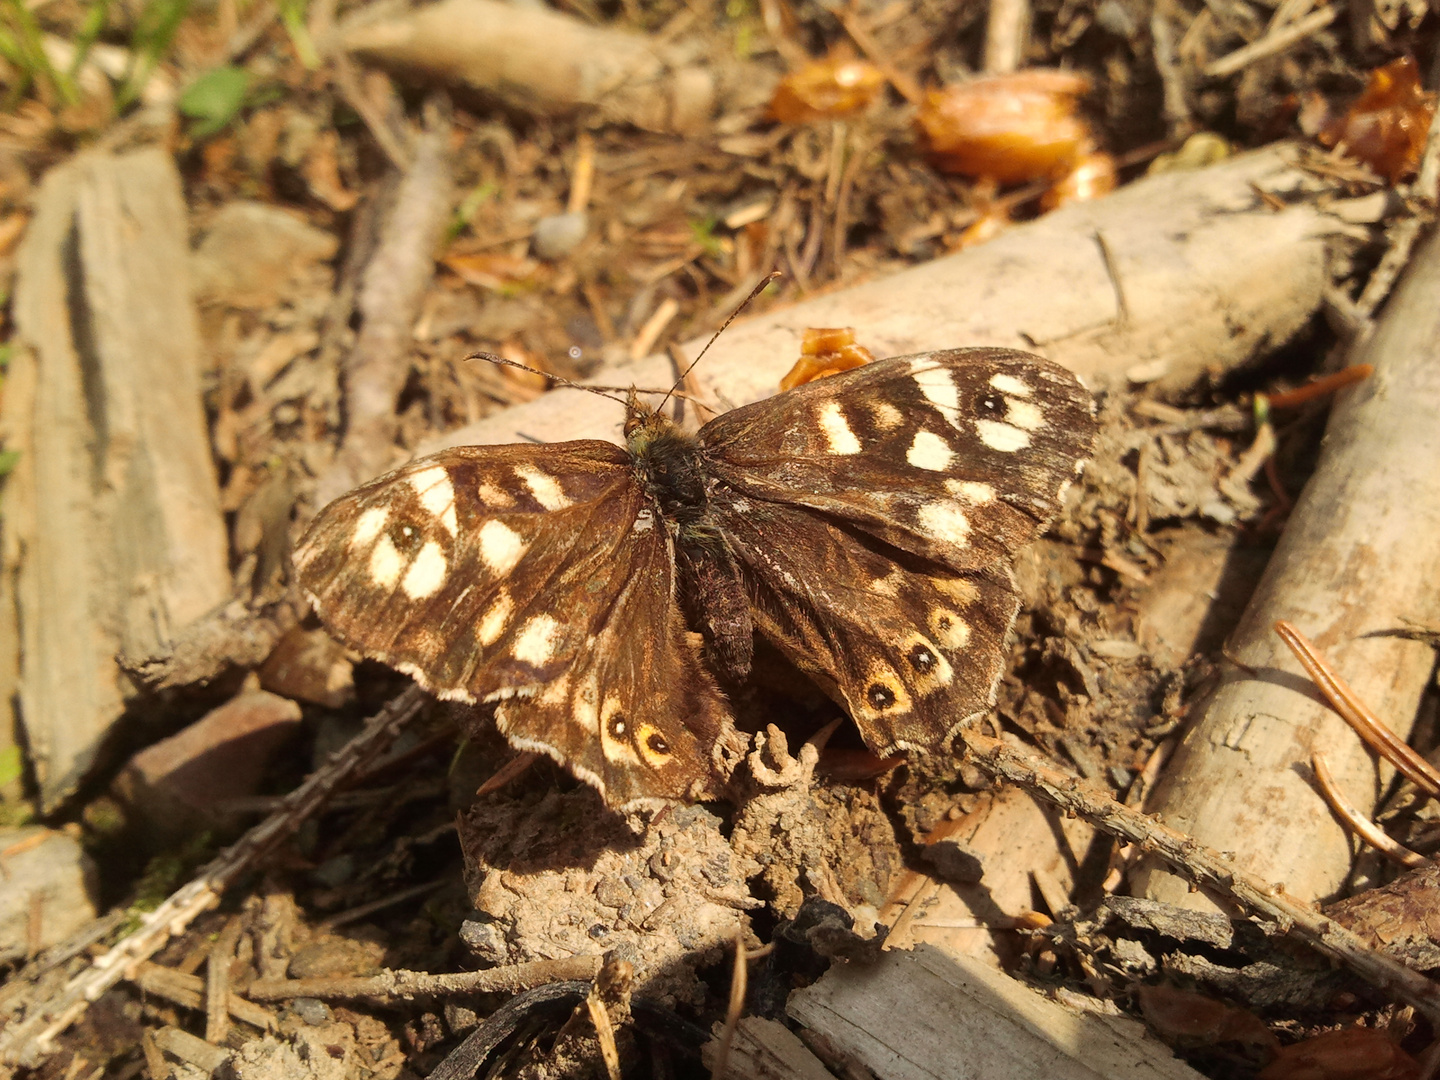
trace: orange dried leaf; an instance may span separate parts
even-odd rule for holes
[[[917,118],[937,169],[1012,183],[1065,174],[1094,141],[1089,126],[1077,112],[1078,98],[1090,88],[1086,77],[1067,72],[1037,69],[981,79],[929,92]]]
[[[782,123],[799,124],[815,120],[847,116],[862,110],[872,103],[885,87],[885,77],[879,69],[866,61],[841,57],[812,61],[782,79],[771,99],[769,117]]]
[[[836,374],[873,362],[874,356],[866,348],[856,343],[853,328],[807,328],[802,339],[800,358],[780,382],[780,389],[784,391],[828,375]]]
[[[1417,171],[1429,127],[1435,111],[1435,94],[1422,89],[1416,63],[1411,57],[1403,57],[1371,72],[1366,88],[1344,116],[1324,126],[1318,135],[1322,144],[1331,147],[1342,144],[1347,152],[1394,183]]]
[[[1162,985],[1138,987],[1137,998],[1143,1015],[1155,1031],[1169,1042],[1185,1045],[1214,1045],[1220,1043],[1235,1043],[1256,1048],[1267,1053],[1279,1046],[1276,1038],[1259,1018],[1249,1012],[1202,994]]]
[[[1106,153],[1097,151],[1082,155],[1071,170],[1041,197],[1041,208],[1047,212],[1071,203],[1092,200],[1113,191],[1117,183],[1117,172],[1114,158]]]
[[[1421,1075],[1416,1061],[1402,1050],[1382,1031],[1370,1028],[1352,1027],[1337,1031],[1327,1032],[1280,1050],[1275,1059],[1258,1074],[1258,1080],[1415,1080]]]
[[[440,260],[443,265],[469,284],[498,291],[511,291],[535,286],[544,277],[544,267],[531,257],[492,252],[481,252],[470,254],[457,253],[446,255]]]

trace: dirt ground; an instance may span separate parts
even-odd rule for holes
[[[576,380],[714,331],[772,268],[783,274],[747,311],[753,317],[954,253],[1050,212],[1054,187],[1091,153],[1121,188],[1189,154],[1222,159],[1287,138],[1347,198],[1384,193],[1384,218],[1333,242],[1328,287],[1340,300],[1254,363],[1163,393],[1136,380],[1101,393],[1099,444],[1059,519],[1016,562],[1022,605],[989,731],[1143,811],[1187,722],[1221,681],[1225,646],[1316,463],[1331,395],[1288,403],[1285,393],[1339,367],[1354,330],[1343,321],[1404,221],[1434,213],[1412,182],[1430,121],[1423,98],[1372,123],[1416,131],[1371,150],[1346,112],[1382,64],[1412,56],[1423,87],[1437,85],[1436,13],[1415,1],[1349,5],[1038,0],[1020,6],[1020,49],[987,48],[1008,5],[935,0],[561,3],[555,10],[584,34],[620,31],[668,51],[664,79],[703,69],[715,82],[712,114],[691,130],[636,103],[594,102],[538,80],[495,88],[346,38],[389,14],[328,4],[96,5],[54,0],[4,14],[0,69],[9,97],[0,124],[0,275],[10,298],[43,177],[87,151],[162,146],[180,171],[199,324],[205,433],[218,480],[230,606],[198,645],[132,664],[133,693],[87,773],[50,803],[28,752],[36,732],[0,736],[7,825],[38,823],[76,839],[98,869],[95,912],[116,915],[74,951],[25,949],[7,959],[0,1008],[12,1029],[339,751],[409,680],[331,642],[299,593],[289,557],[297,537],[327,499],[450,431],[548,393],[545,374]],[[1048,872],[1029,873],[1030,853],[981,850],[981,824],[1007,796],[976,762],[945,754],[878,761],[839,707],[777,657],[762,657],[736,714],[757,747],[732,800],[619,813],[548,758],[524,759],[471,707],[427,699],[397,739],[238,874],[228,890],[38,1051],[3,1069],[45,1080],[134,1076],[425,1077],[493,1019],[478,1076],[603,1077],[607,1011],[623,1076],[701,1076],[700,1046],[726,1017],[735,948],[754,950],[745,1013],[786,1022],[785,997],[834,965],[872,961],[925,880],[967,895],[996,962],[1049,995],[1082,994],[1136,1017],[1208,1077],[1400,1078],[1435,1074],[1435,1031],[1410,1005],[1260,925],[1127,896],[1138,851],[1050,812]],[[935,130],[981,120],[930,115],[925,91],[1018,67],[1083,75],[1084,92],[1036,103],[976,176]],[[223,765],[225,796],[206,802],[145,771],[142,750],[242,697],[247,709],[275,711],[282,734]],[[340,984],[393,971],[451,973],[539,964],[531,983],[350,994]],[[1422,892],[1396,894],[1393,923],[1420,971],[1438,967]],[[1427,857],[1439,847],[1425,800],[1400,797],[1380,817]],[[874,1075],[819,1039],[809,1045],[838,1078]],[[828,55],[803,106],[775,87]],[[1397,872],[1358,856],[1352,891],[1390,882]],[[1437,700],[1431,683],[1412,742],[1433,748]],[[1300,1064],[1281,1049],[1347,1031]],[[604,956],[603,992],[578,983],[596,971],[564,964]],[[1105,195],[1079,179],[1058,201]],[[303,994],[264,990],[284,979],[306,981]],[[535,371],[475,361],[485,350]],[[822,749],[805,742],[838,720]]]

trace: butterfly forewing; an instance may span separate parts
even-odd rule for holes
[[[718,782],[711,751],[735,748],[728,711],[678,616],[670,541],[663,524],[655,520],[623,449],[601,441],[542,446],[460,447],[417,461],[352,491],[321,511],[294,554],[301,583],[329,628],[351,647],[407,673],[437,696],[495,706],[497,723],[516,745],[549,753],[600,789],[616,806],[644,798],[712,796]],[[636,626],[653,636],[646,648],[632,649]],[[616,714],[615,700],[628,703],[624,716]]]
[[[718,479],[737,491],[841,516],[896,547],[962,570],[994,565],[1031,540],[1058,510],[1063,490],[1090,451],[1096,429],[1092,398],[1069,371],[1044,359],[1010,350],[980,348],[950,350],[889,359],[801,386],[782,396],[737,409],[712,421],[699,433]]]

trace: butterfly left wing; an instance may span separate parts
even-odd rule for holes
[[[647,799],[716,797],[739,747],[726,702],[704,666],[675,601],[675,570],[670,538],[637,483],[626,451],[601,441],[536,446],[459,447],[421,459],[361,486],[322,509],[294,553],[299,580],[332,634],[366,655],[412,675],[422,687],[442,697],[494,707],[497,726],[517,747],[549,754],[619,807]]]

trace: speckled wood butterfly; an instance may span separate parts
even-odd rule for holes
[[[630,397],[622,446],[600,441],[459,447],[417,460],[345,494],[320,512],[294,554],[300,581],[329,629],[349,645],[404,672],[439,697],[489,705],[498,727],[516,747],[547,753],[619,808],[650,799],[719,797],[746,742],[734,727],[724,690],[747,676],[757,633],[847,709],[874,753],[941,750],[958,727],[991,708],[1018,602],[1012,571],[1014,555],[1050,521],[1090,451],[1096,430],[1092,397],[1072,374],[1049,360],[1010,350],[974,347],[892,358],[810,383],[721,415],[692,435]]]

